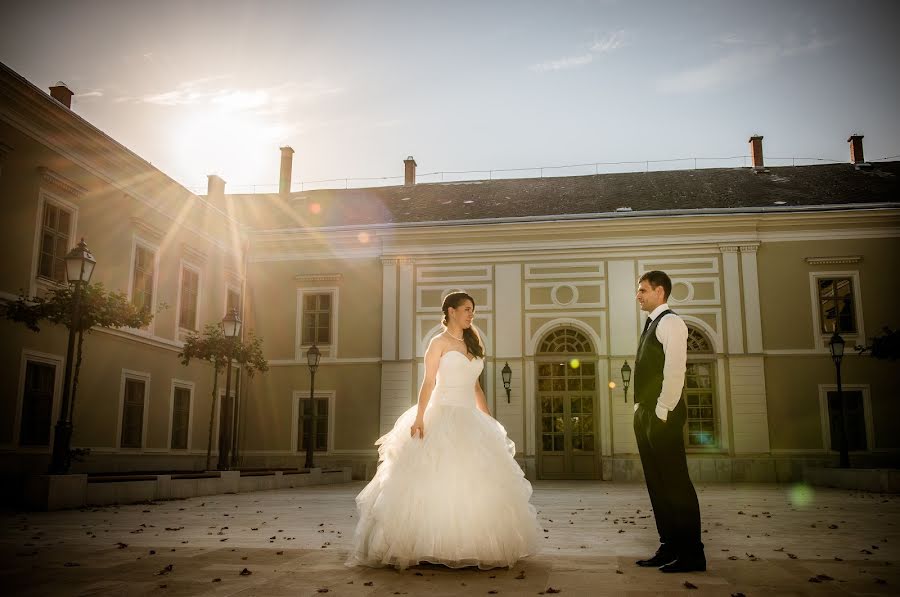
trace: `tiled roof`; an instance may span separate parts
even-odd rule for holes
[[[296,192],[282,198],[278,194],[226,195],[227,200],[245,223],[256,229],[270,229],[295,227],[352,226],[522,218],[552,219],[556,217],[603,217],[629,207],[634,216],[644,212],[706,210],[755,211],[761,208],[791,208],[829,205],[844,206],[872,203],[900,203],[900,162],[886,162],[863,168],[842,164],[768,168],[763,173],[747,168],[664,171],[565,177],[436,183],[357,189]]]

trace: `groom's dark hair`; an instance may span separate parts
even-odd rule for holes
[[[662,286],[664,290],[664,297],[667,301],[672,289],[672,283],[670,277],[665,272],[658,270],[652,270],[643,274],[639,280],[639,283],[646,280],[650,284],[651,288],[655,289],[660,286]]]

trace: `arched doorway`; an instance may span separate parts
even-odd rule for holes
[[[573,327],[559,327],[547,333],[539,344],[536,354],[538,430],[537,446],[538,450],[537,467],[538,477],[542,479],[599,479],[601,475],[597,388],[596,383],[596,353],[588,337]]]

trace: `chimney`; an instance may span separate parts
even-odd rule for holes
[[[416,162],[412,156],[408,156],[404,161],[405,169],[405,178],[404,185],[412,185],[416,184]]]
[[[858,134],[852,134],[847,140],[850,144],[850,162],[855,165],[861,164],[865,164],[862,139],[863,139],[864,135]]]
[[[760,170],[764,169],[764,164],[762,142],[764,136],[758,135],[754,135],[749,138],[752,167],[755,170]]]
[[[217,175],[212,174],[208,176],[208,182],[207,199],[213,202],[224,200],[225,181]]]
[[[56,85],[49,88],[50,94],[53,98],[62,104],[68,109],[71,109],[71,100],[74,94],[63,81],[58,81]]]
[[[288,146],[280,147],[281,155],[281,159],[279,185],[279,195],[286,195],[290,193],[291,189],[292,165],[294,150]]]

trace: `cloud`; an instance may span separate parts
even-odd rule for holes
[[[602,38],[594,41],[588,48],[588,52],[556,59],[549,60],[531,65],[530,70],[537,72],[545,72],[575,69],[591,64],[594,60],[595,55],[609,53],[622,47],[625,43],[625,34],[624,30],[620,30],[607,34]]]
[[[219,84],[225,80],[232,79],[234,75],[218,75],[181,82],[173,89],[145,94],[141,96],[125,96],[117,98],[115,102],[130,102],[169,107],[186,106],[199,106],[229,112],[248,111],[264,115],[283,113],[290,104],[312,102],[325,96],[343,93],[343,88],[320,81],[307,82],[302,84],[288,83],[265,87],[244,87]]]
[[[531,66],[531,70],[538,72],[556,71],[576,68],[590,64],[593,60],[593,55],[589,53],[576,56],[572,56],[559,59],[542,62]]]
[[[749,41],[732,33],[722,36],[716,40],[717,44],[737,49],[711,62],[662,77],[657,82],[657,88],[660,92],[672,94],[702,92],[720,88],[758,77],[771,68],[781,60],[814,53],[835,43],[835,41],[820,37],[815,31],[802,42],[796,35],[789,35],[781,44],[762,41]]]
[[[590,49],[595,53],[607,53],[620,48],[625,44],[625,34],[624,30],[619,30],[606,35],[603,39],[597,40],[593,43]]]
[[[104,91],[97,89],[99,90],[93,90],[85,93],[77,94],[74,96],[80,99],[84,98],[103,97],[104,95]]]

